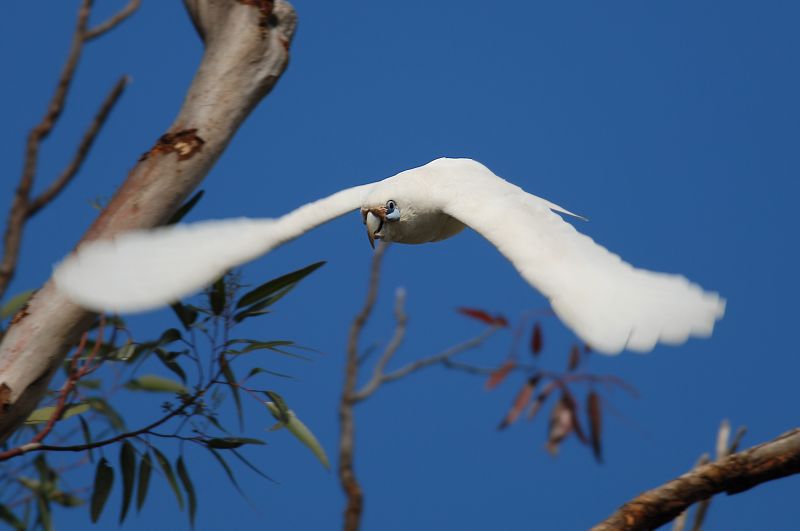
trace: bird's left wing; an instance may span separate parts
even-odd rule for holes
[[[242,218],[177,225],[148,230],[123,233],[112,239],[86,242],[54,268],[53,278],[58,289],[79,305],[97,311],[130,312],[144,311],[168,304],[201,289],[221,276],[229,269],[256,258],[322,224],[360,207],[362,198],[371,184],[346,189],[320,200],[304,205],[282,217],[271,219],[254,219]]]
[[[438,200],[443,211],[480,233],[508,258],[524,278],[546,296],[562,321],[596,350],[612,354],[625,348],[642,352],[651,351],[656,343],[681,344],[690,336],[709,336],[716,320],[724,315],[725,301],[715,293],[706,292],[682,276],[654,272],[635,268],[579,232],[554,212],[571,213],[500,178],[478,162],[463,160],[451,162],[450,175],[428,191]]]

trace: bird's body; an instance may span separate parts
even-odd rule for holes
[[[690,336],[709,336],[726,303],[717,294],[705,292],[681,276],[652,272],[634,268],[574,229],[556,213],[574,216],[571,212],[529,193],[499,177],[479,163],[469,159],[440,159],[375,183],[350,188],[301,207],[279,218],[258,220],[242,219],[207,222],[131,233],[116,239],[86,244],[57,267],[54,275],[57,285],[78,303],[95,310],[139,311],[167,304],[208,284],[228,270],[349,211],[360,209],[370,240],[415,244],[433,242],[450,238],[468,226],[480,233],[508,258],[524,278],[546,296],[561,319],[596,350],[611,354],[623,350],[649,351],[659,342],[681,344]]]

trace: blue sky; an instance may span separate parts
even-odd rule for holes
[[[477,158],[506,179],[592,219],[579,228],[635,265],[682,274],[729,299],[727,313],[710,340],[694,340],[679,348],[661,347],[646,356],[592,357],[586,370],[620,375],[641,390],[637,400],[618,393],[610,397],[617,414],[606,418],[605,465],[595,465],[588,451],[570,440],[556,459],[543,451],[545,418],[498,433],[495,427],[521,383],[521,376],[488,393],[479,378],[436,368],[385,388],[357,410],[357,470],[366,493],[365,529],[515,530],[587,528],[632,496],[686,471],[702,452],[710,450],[721,418],[748,426],[747,446],[768,439],[798,425],[796,325],[800,261],[796,243],[797,147],[800,119],[796,2],[492,2],[299,2],[299,25],[289,68],[271,95],[253,112],[202,187],[208,193],[190,217],[273,216],[344,187],[376,180],[444,155]],[[38,184],[42,186],[62,168],[100,100],[121,73],[134,78],[74,185],[29,224],[13,293],[45,282],[52,264],[69,251],[96,214],[89,202],[110,197],[138,158],[169,127],[203,50],[179,2],[145,2],[140,11],[117,31],[87,46],[63,120],[43,148]],[[254,283],[323,259],[329,262],[245,333],[266,339],[292,339],[325,352],[312,363],[267,358],[259,362],[297,377],[263,383],[283,394],[333,455],[337,440],[336,406],[341,382],[347,327],[363,300],[370,253],[358,216],[353,213],[243,268],[244,279]],[[410,328],[398,363],[436,352],[480,332],[480,325],[454,313],[456,306],[476,306],[514,318],[545,303],[492,247],[472,232],[439,244],[390,248],[379,303],[364,344],[386,341],[392,331],[391,304],[395,286],[407,288]],[[252,508],[232,490],[217,465],[190,448],[186,457],[201,495],[197,529],[338,529],[343,501],[335,474],[327,472],[286,433],[263,433],[273,421],[251,404],[247,434],[265,437],[270,444],[247,453],[279,483],[268,483],[243,469],[239,477],[257,508]],[[0,210],[6,212],[20,169],[25,133],[41,117],[67,50],[78,2],[37,3],[9,1],[0,23],[0,56],[6,76],[0,88],[0,156],[5,163]],[[715,529],[786,529],[796,526],[798,477],[713,502],[709,524]],[[163,481],[157,481],[143,514],[125,523],[126,529],[181,528],[186,525]],[[561,369],[572,337],[558,322],[545,320],[547,367]],[[500,364],[512,341],[505,334],[467,358],[477,364]],[[175,324],[169,312],[155,312],[130,320],[142,336]],[[133,394],[124,407],[133,426],[146,422],[159,410],[135,407]],[[59,529],[86,528],[87,510],[60,513]],[[123,1],[98,0],[95,21],[116,10]],[[116,526],[117,490],[99,528]]]

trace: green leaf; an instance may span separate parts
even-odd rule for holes
[[[152,392],[187,393],[187,389],[179,382],[168,378],[156,375],[148,374],[133,379],[126,383],[125,387],[130,390],[138,390]]]
[[[113,429],[120,432],[125,430],[125,424],[121,415],[104,399],[100,397],[89,397],[85,400],[91,407],[94,410],[101,414],[106,418]]]
[[[101,380],[97,379],[82,379],[77,381],[77,386],[82,387],[87,389],[98,390],[101,386]]]
[[[231,390],[235,402],[240,429],[244,430],[244,420],[239,387],[238,383],[228,361],[223,357],[220,358],[220,364],[222,372]]]
[[[42,495],[36,497],[37,506],[39,511],[38,517],[38,521],[43,531],[53,531],[52,520],[52,515],[48,499]]]
[[[323,448],[312,432],[307,428],[291,410],[284,411],[274,402],[265,402],[267,407],[276,419],[283,423],[290,432],[302,443],[309,448],[325,468],[330,468],[329,460]],[[288,420],[284,420],[287,416]]]
[[[176,497],[180,510],[183,510],[184,503],[183,498],[171,466],[169,462],[163,454],[157,448],[153,447],[152,449],[155,455],[157,462],[164,473]]]
[[[265,393],[272,401],[274,408],[267,403],[267,406],[276,418],[278,421],[288,424],[290,417],[290,410],[287,404],[281,395],[273,391],[266,391]]]
[[[294,379],[291,375],[286,374],[274,371],[265,369],[260,367],[253,367],[249,372],[246,379],[248,379],[258,374],[264,373],[283,378]]]
[[[207,446],[206,447],[217,460],[223,468],[226,474],[236,490],[242,496],[247,499],[246,493],[242,490],[234,475],[232,470],[225,460],[223,456],[217,451],[211,447]]]
[[[188,331],[196,320],[199,312],[191,305],[185,305],[179,302],[178,302],[171,305],[171,307],[185,329]]]
[[[237,303],[236,308],[241,308],[255,304],[263,301],[280,290],[285,290],[279,295],[282,296],[301,280],[320,267],[326,262],[319,262],[269,281],[259,286],[242,296]],[[281,297],[277,297],[271,301],[274,302]]]
[[[120,462],[120,468],[122,472],[122,482],[123,488],[122,501],[122,505],[119,522],[121,523],[125,520],[130,504],[132,496],[135,479],[136,465],[136,454],[132,445],[127,440],[121,445],[119,458]]]
[[[69,493],[66,493],[62,491],[57,490],[50,493],[49,498],[52,501],[64,507],[74,507],[82,505],[85,503],[83,499]]]
[[[91,497],[90,510],[91,522],[96,523],[99,518],[105,504],[109,496],[113,484],[114,474],[113,470],[106,459],[102,458],[98,463],[95,476],[93,491]]]
[[[171,328],[164,331],[156,342],[156,346],[164,346],[182,339],[180,331],[174,328]]]
[[[213,315],[217,316],[221,315],[224,310],[226,298],[225,281],[225,276],[221,277],[213,283],[208,293],[209,303]]]
[[[170,225],[175,224],[181,221],[196,205],[203,196],[205,191],[201,190],[197,192],[187,201],[180,207],[176,211],[170,218],[165,225]]]
[[[262,471],[243,456],[240,452],[233,448],[230,452],[255,473],[268,480],[274,482],[274,480]]]
[[[151,458],[149,452],[146,452],[140,462],[139,471],[139,481],[137,491],[137,512],[140,511],[146,499],[152,468]]]
[[[204,441],[207,447],[217,449],[232,449],[240,447],[246,444],[266,445],[266,443],[260,439],[239,437],[227,437],[223,438],[214,438]]]
[[[39,424],[48,422],[56,411],[56,406],[47,406],[49,407],[40,408],[32,412],[24,422],[27,425]],[[75,415],[78,415],[85,412],[90,409],[90,405],[87,403],[79,403],[81,404],[70,405],[64,410],[60,420],[63,420]]]
[[[135,355],[137,351],[138,346],[132,342],[128,342],[119,348],[109,352],[105,359],[108,359],[110,361],[118,361],[127,362],[135,359]]]
[[[160,348],[156,348],[155,351],[156,355],[165,367],[167,368],[179,377],[184,384],[186,381],[186,374],[182,368],[175,360],[182,352],[168,352]]]
[[[0,520],[8,524],[17,531],[25,531],[27,527],[24,522],[17,517],[5,504],[0,504]]]
[[[17,294],[8,300],[0,309],[0,320],[4,320],[16,314],[28,301],[33,294],[35,290],[27,290]]]
[[[191,526],[193,529],[197,504],[195,492],[194,488],[181,455],[176,462],[177,473],[180,479],[186,492],[187,496],[189,511],[189,518]]]
[[[84,441],[85,445],[90,445],[92,442],[91,432],[88,424],[86,420],[81,416],[79,416],[78,419],[79,420]],[[94,463],[94,459],[93,448],[88,448],[88,454],[90,462]]]

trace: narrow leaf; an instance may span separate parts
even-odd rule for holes
[[[120,469],[122,473],[122,485],[123,489],[122,500],[122,504],[119,521],[121,523],[125,520],[130,504],[134,487],[136,467],[136,454],[132,445],[127,440],[121,445],[119,458],[120,464]]]
[[[190,305],[185,305],[179,302],[178,302],[171,305],[172,310],[176,315],[185,329],[189,330],[196,320],[198,315],[197,309]]]
[[[187,495],[190,525],[193,529],[194,525],[197,503],[195,491],[182,457],[181,455],[176,462],[176,467],[178,475],[185,490]]]
[[[219,361],[222,372],[225,379],[229,386],[235,402],[237,414],[240,430],[244,430],[244,419],[241,401],[239,385],[231,368],[230,365],[224,356],[222,356]]]
[[[203,196],[205,191],[201,190],[196,193],[177,210],[170,218],[165,225],[170,225],[175,224],[181,221],[196,205]]]
[[[152,468],[150,453],[146,452],[140,463],[139,470],[139,481],[137,491],[137,512],[140,511],[146,499]]]
[[[553,455],[557,454],[561,443],[572,431],[574,427],[573,420],[573,416],[562,395],[562,399],[558,401],[552,409],[548,431],[548,440],[546,444],[547,450]]]
[[[600,399],[596,392],[592,390],[588,393],[587,400],[587,411],[589,423],[591,443],[594,455],[597,461],[603,463],[602,452],[601,438],[602,424],[602,416]]]
[[[266,443],[260,439],[239,437],[226,437],[222,438],[214,438],[203,441],[207,447],[218,449],[232,449],[240,447],[246,444],[266,445]]]
[[[25,523],[21,520],[4,504],[0,504],[0,520],[7,523],[16,531],[25,531],[27,527]]]
[[[224,309],[226,300],[225,277],[223,276],[213,283],[208,293],[209,303],[212,313],[216,316],[221,315]]]
[[[90,445],[92,442],[91,432],[88,424],[86,420],[81,416],[79,416],[78,419],[80,423],[84,442],[86,445]],[[94,459],[93,448],[87,449],[90,462],[94,463]]]
[[[186,388],[180,383],[174,380],[160,376],[150,374],[140,376],[131,380],[124,385],[128,390],[137,390],[153,392],[186,393]]]
[[[462,307],[457,309],[458,312],[466,316],[477,320],[491,326],[499,326],[504,327],[508,326],[507,320],[502,316],[492,316],[485,311],[471,308]]]
[[[528,405],[538,384],[542,377],[542,374],[536,374],[530,378],[520,390],[516,396],[512,405],[506,416],[501,422],[497,429],[503,429],[516,421],[522,412]]]
[[[56,406],[47,406],[49,407],[40,408],[32,412],[25,421],[25,424],[30,425],[48,422],[52,416],[56,413]],[[70,405],[64,409],[60,420],[63,420],[75,415],[83,413],[91,409],[88,403],[80,403],[80,404]]]
[[[91,408],[104,416],[115,431],[125,431],[125,425],[124,420],[122,417],[106,400],[100,397],[90,397],[85,400],[91,407]]]
[[[288,288],[286,291],[295,285],[301,280],[326,263],[324,261],[312,264],[306,267],[269,281],[259,286],[242,296],[237,303],[236,308],[241,308],[258,303],[275,293],[284,288]]]
[[[236,490],[241,495],[246,498],[246,493],[242,490],[235,477],[232,470],[225,460],[223,456],[219,452],[214,449],[210,447],[206,446],[206,447],[217,460],[223,468],[226,474]]]
[[[114,473],[112,468],[106,459],[102,458],[98,463],[95,475],[93,491],[91,496],[90,509],[90,515],[92,523],[96,523],[100,516],[111,491],[113,485]]]
[[[530,344],[531,352],[535,355],[533,356],[538,356],[541,352],[543,348],[543,335],[541,326],[539,322],[536,322],[534,326],[531,338],[531,346]]]
[[[579,365],[581,360],[581,353],[580,349],[577,345],[573,345],[570,350],[568,361],[568,365],[567,370],[570,372],[574,371]]]
[[[155,351],[156,355],[165,367],[171,371],[179,377],[184,384],[186,381],[186,375],[182,367],[174,360],[181,353],[177,352],[168,352],[160,348],[156,348]]]
[[[326,469],[331,467],[327,456],[322,446],[314,435],[300,420],[291,410],[288,410],[285,415],[277,405],[273,402],[264,402],[275,418],[284,423],[289,431],[302,443],[309,448]],[[288,422],[283,421],[284,416],[288,416]]]
[[[183,510],[184,504],[183,497],[177,483],[172,467],[166,457],[157,448],[153,447],[152,449],[158,463],[175,495],[180,510]]]
[[[516,362],[512,359],[508,359],[499,367],[490,374],[485,384],[485,389],[490,390],[494,388],[504,381],[504,380],[516,366]]]

